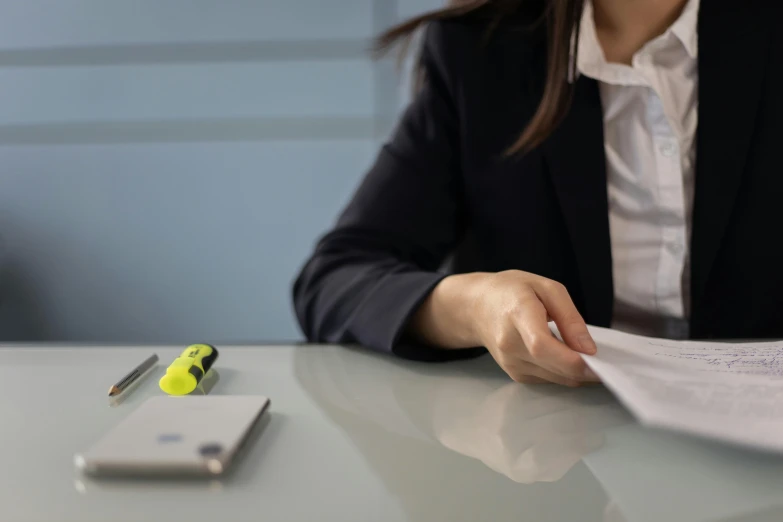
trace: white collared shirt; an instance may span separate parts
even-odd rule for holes
[[[670,337],[686,337],[689,308],[689,244],[694,182],[695,146],[698,112],[697,24],[699,0],[690,0],[678,20],[662,35],[649,42],[633,57],[632,66],[607,62],[596,34],[592,3],[588,0],[583,15],[577,57],[577,72],[598,81],[603,105],[611,245],[615,298],[615,314],[613,327],[643,334]]]

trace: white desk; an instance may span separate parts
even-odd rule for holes
[[[160,393],[156,380],[182,347],[127,347],[8,346],[0,349],[0,449],[0,519],[4,522],[246,521],[425,522],[490,521],[577,522],[776,521],[783,520],[783,458],[746,452],[639,427],[603,388],[569,390],[556,387],[525,387],[510,382],[490,359],[443,365],[416,364],[340,347],[222,347],[213,394],[265,394],[273,400],[268,424],[234,474],[223,482],[101,482],[84,479],[74,469],[72,458],[149,396]],[[161,366],[119,406],[109,407],[107,387],[154,350],[161,356]]]

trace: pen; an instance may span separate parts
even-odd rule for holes
[[[126,389],[154,365],[158,360],[158,356],[154,354],[141,363],[118,382],[109,389],[109,396],[113,397],[119,394]]]

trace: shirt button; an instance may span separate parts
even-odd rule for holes
[[[684,247],[682,243],[673,243],[671,246],[671,250],[674,255],[678,256],[682,254],[684,250]]]
[[[672,157],[678,154],[679,148],[677,144],[672,141],[667,141],[660,145],[659,149],[662,155],[666,157]]]

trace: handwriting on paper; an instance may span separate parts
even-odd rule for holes
[[[697,343],[673,345],[661,340],[649,340],[648,345],[655,350],[654,355],[671,361],[690,362],[689,366],[699,366],[701,370],[705,371],[735,373],[783,377],[783,343],[739,344],[727,344],[723,346],[717,346],[713,343],[706,345]]]

